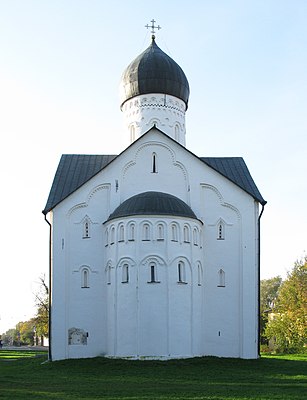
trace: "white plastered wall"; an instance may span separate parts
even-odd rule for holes
[[[105,354],[120,355],[118,350],[128,353],[129,339],[118,335],[118,329],[124,330],[124,317],[118,319],[118,314],[111,313],[109,308],[116,306],[114,300],[122,301],[121,294],[115,293],[116,286],[106,284],[106,263],[114,259],[113,274],[121,257],[127,256],[141,261],[140,248],[126,253],[117,245],[114,254],[108,254],[105,245],[105,228],[103,224],[118,205],[133,195],[150,190],[165,192],[177,196],[188,204],[203,223],[203,249],[198,258],[202,264],[204,284],[200,288],[199,296],[187,286],[184,290],[189,292],[190,302],[184,312],[192,308],[199,319],[195,318],[190,323],[193,331],[204,331],[204,335],[194,334],[191,346],[191,355],[209,355],[250,358],[257,358],[257,223],[258,211],[257,204],[249,195],[161,133],[153,129],[131,146],[107,167],[54,208],[52,220],[53,230],[52,246],[53,250],[52,337],[53,359],[95,356]],[[68,330],[72,328],[78,328],[88,333],[86,345],[68,344]],[[167,302],[176,289],[167,278],[160,284],[161,297]],[[167,343],[162,346],[162,355],[177,354],[176,342],[170,329]],[[82,266],[88,266],[90,273],[90,288],[81,288],[79,271]],[[91,222],[91,238],[82,238],[82,220],[87,216]],[[144,308],[153,295],[154,285],[143,285]],[[217,223],[221,218],[225,223],[225,241],[217,240]],[[170,245],[164,250],[168,260],[174,259],[178,251]],[[225,287],[218,287],[218,271],[221,267],[225,272]],[[138,343],[143,343],[141,337],[148,334],[144,319],[144,330],[138,330]],[[152,153],[157,154],[157,173],[152,172]],[[173,318],[172,304],[168,302],[168,320]],[[147,248],[148,254],[161,255],[158,249]],[[185,256],[195,264],[197,258],[190,253]],[[129,287],[118,284],[123,291],[129,291]],[[130,297],[132,309],[135,299]],[[116,344],[113,337],[120,338]],[[145,355],[151,356],[149,348]],[[123,298],[129,298],[127,292]]]

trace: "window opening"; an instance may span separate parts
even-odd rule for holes
[[[111,231],[110,244],[114,244],[115,236],[115,228],[114,225],[111,229]]]
[[[134,241],[135,239],[135,226],[134,224],[130,224],[129,227],[129,233],[128,240],[130,241]]]
[[[118,240],[119,242],[123,242],[124,240],[124,225],[120,225],[119,227]]]
[[[106,229],[105,234],[105,246],[108,246],[108,241],[109,233],[108,229]]]
[[[179,262],[178,265],[178,282],[181,283],[186,283],[185,274],[185,270],[183,262]]]
[[[200,264],[198,264],[198,286],[201,286],[202,284],[202,269]]]
[[[149,279],[148,283],[159,283],[158,279],[157,278],[157,274],[156,265],[153,263],[152,262],[149,266],[149,270],[150,276],[149,275],[150,281]]]
[[[198,246],[198,232],[196,228],[194,228],[193,233],[193,241],[194,245]]]
[[[158,172],[157,169],[157,157],[156,153],[153,153],[152,156],[152,173],[156,173]]]
[[[190,233],[189,228],[188,226],[184,226],[184,231],[183,229],[184,235],[184,241],[185,243],[189,243],[190,241]]]
[[[111,266],[108,266],[107,269],[107,284],[111,284]]]
[[[162,224],[159,224],[158,227],[158,235],[157,240],[164,240],[164,228]]]
[[[172,236],[172,241],[176,241],[177,243],[178,239],[178,230],[176,225],[174,223],[171,228]]]
[[[124,264],[122,268],[122,283],[128,283],[129,281],[129,266],[128,264]]]
[[[151,282],[155,282],[156,280],[155,265],[151,264],[153,265],[150,265],[150,280]]]
[[[81,287],[84,288],[89,288],[89,271],[87,269],[83,269],[81,273]]]
[[[225,271],[224,273],[223,269],[220,269],[218,272],[218,287],[225,287]]]
[[[148,224],[144,224],[143,227],[143,239],[141,240],[145,241],[149,241],[150,239],[150,228]]]

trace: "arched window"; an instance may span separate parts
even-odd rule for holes
[[[105,246],[108,246],[109,233],[108,229],[106,229],[105,234]]]
[[[178,274],[178,283],[186,283],[185,268],[185,266],[183,262],[181,261],[177,263],[179,264],[177,266]]]
[[[128,230],[128,240],[130,241],[134,241],[135,239],[135,223],[134,225],[133,223],[129,225]]]
[[[133,124],[130,128],[130,139],[131,143],[135,141],[135,127]]]
[[[224,240],[225,236],[225,225],[221,220],[218,224],[217,229],[217,239],[220,240]]]
[[[108,265],[106,270],[106,274],[107,284],[111,284],[111,265]]]
[[[220,269],[218,272],[218,287],[225,287],[225,273],[223,269]]]
[[[81,271],[81,288],[89,288],[89,270],[87,268],[83,268]]]
[[[129,281],[129,266],[126,262],[122,267],[122,283],[128,283]]]
[[[199,237],[197,228],[194,228],[193,231],[193,244],[196,246],[198,246],[199,242]]]
[[[150,228],[149,224],[145,223],[143,226],[142,236],[142,240],[145,241],[149,241],[150,239]]]
[[[172,224],[171,227],[171,240],[177,242],[178,240],[178,228],[176,224]]]
[[[158,224],[157,229],[157,240],[164,240],[164,228],[163,224]]]
[[[184,238],[184,242],[187,243],[191,242],[190,241],[190,230],[189,226],[185,225],[183,229]]]
[[[119,224],[118,231],[118,240],[119,242],[123,242],[124,240],[124,226],[122,223],[120,226]]]
[[[86,219],[83,224],[83,238],[89,238],[90,236],[90,223],[88,219]]]
[[[202,267],[200,263],[199,262],[197,266],[198,282],[198,286],[201,286],[202,284]]]
[[[157,278],[157,271],[156,264],[154,263],[150,263],[149,266],[149,274],[150,274],[148,283],[157,283],[159,282]]]
[[[111,227],[110,236],[110,244],[114,244],[115,238],[115,227],[113,226]]]
[[[158,172],[157,165],[157,157],[156,153],[152,153],[152,173],[156,173]]]

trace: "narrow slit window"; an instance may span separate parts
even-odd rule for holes
[[[115,238],[115,228],[114,225],[111,229],[110,238],[110,244],[114,244]]]
[[[149,241],[150,239],[150,228],[149,224],[144,224],[143,227],[143,236],[142,240],[145,241]]]
[[[128,264],[124,264],[122,268],[122,283],[128,283],[129,281],[129,266]]]
[[[149,266],[149,279],[148,283],[159,283],[158,279],[157,278],[157,272],[156,265],[153,263],[152,262]]]
[[[108,266],[106,271],[107,277],[107,284],[111,284],[111,266]]]
[[[184,226],[183,232],[184,234],[184,241],[185,243],[189,243],[190,241],[190,233],[189,228],[188,226]]]
[[[161,224],[159,224],[157,228],[157,240],[164,240],[164,226]]]
[[[89,288],[89,273],[88,269],[82,269],[81,274],[81,287],[84,288]]]
[[[135,226],[134,224],[130,224],[129,227],[128,233],[129,232],[128,236],[128,240],[130,241],[134,241],[135,239]]]
[[[195,228],[194,227],[193,234],[193,242],[195,246],[198,246],[199,239],[198,230]]]
[[[178,240],[178,229],[177,225],[173,224],[171,227],[171,237],[172,239],[170,240],[177,242]]]
[[[157,167],[157,157],[156,153],[153,153],[152,156],[152,173],[156,173],[158,172]]]
[[[153,265],[150,265],[150,282],[155,282],[156,280],[156,276],[155,265],[151,264]]]
[[[220,269],[218,272],[218,287],[225,287],[225,273],[223,269]]]
[[[106,229],[105,234],[105,246],[108,246],[109,233],[108,229]]]
[[[178,282],[181,283],[186,283],[185,274],[185,267],[183,262],[179,262],[177,267],[178,269]]]
[[[198,264],[198,272],[197,270],[198,274],[198,286],[201,286],[202,284],[202,268],[200,264]]]
[[[119,228],[118,236],[118,240],[119,242],[123,242],[124,240],[124,225],[120,225]]]

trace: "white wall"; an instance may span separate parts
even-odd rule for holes
[[[251,358],[257,358],[257,226],[258,208],[253,199],[241,189],[213,170],[166,136],[154,129],[138,140],[102,171],[53,209],[53,294],[52,298],[53,350],[54,359],[73,357],[88,357],[104,354],[119,356],[163,356],[168,357],[204,355]],[[133,195],[149,190],[161,191],[177,196],[189,205],[203,224],[194,220],[202,230],[202,245],[196,249],[181,242],[173,243],[168,240],[161,244],[152,237],[150,243],[140,242],[140,238],[133,243],[125,242],[106,246],[105,232],[111,223],[117,225],[119,220],[104,224],[111,212],[125,200]],[[160,284],[148,284],[146,280],[146,259],[149,255],[159,257]],[[184,257],[188,266],[187,273],[188,284],[179,286],[174,278],[178,256]],[[68,330],[74,327],[88,332],[87,345],[68,345]],[[129,284],[120,283],[121,261],[126,257],[133,263]],[[90,288],[81,288],[80,273],[83,266],[88,266],[90,273]],[[91,237],[83,240],[82,233],[84,217],[90,218]],[[217,229],[220,219],[225,225],[225,240],[217,240]],[[199,287],[196,278],[198,261],[203,267],[203,284]],[[218,269],[225,270],[225,287],[218,287]],[[107,284],[106,266],[111,264],[112,284]],[[152,153],[157,155],[157,173],[152,172]],[[159,219],[153,216],[148,219],[154,228]],[[167,227],[172,221],[168,218],[162,218]],[[185,221],[179,218],[178,222],[182,228]],[[134,218],[137,224],[141,223],[140,219]]]

